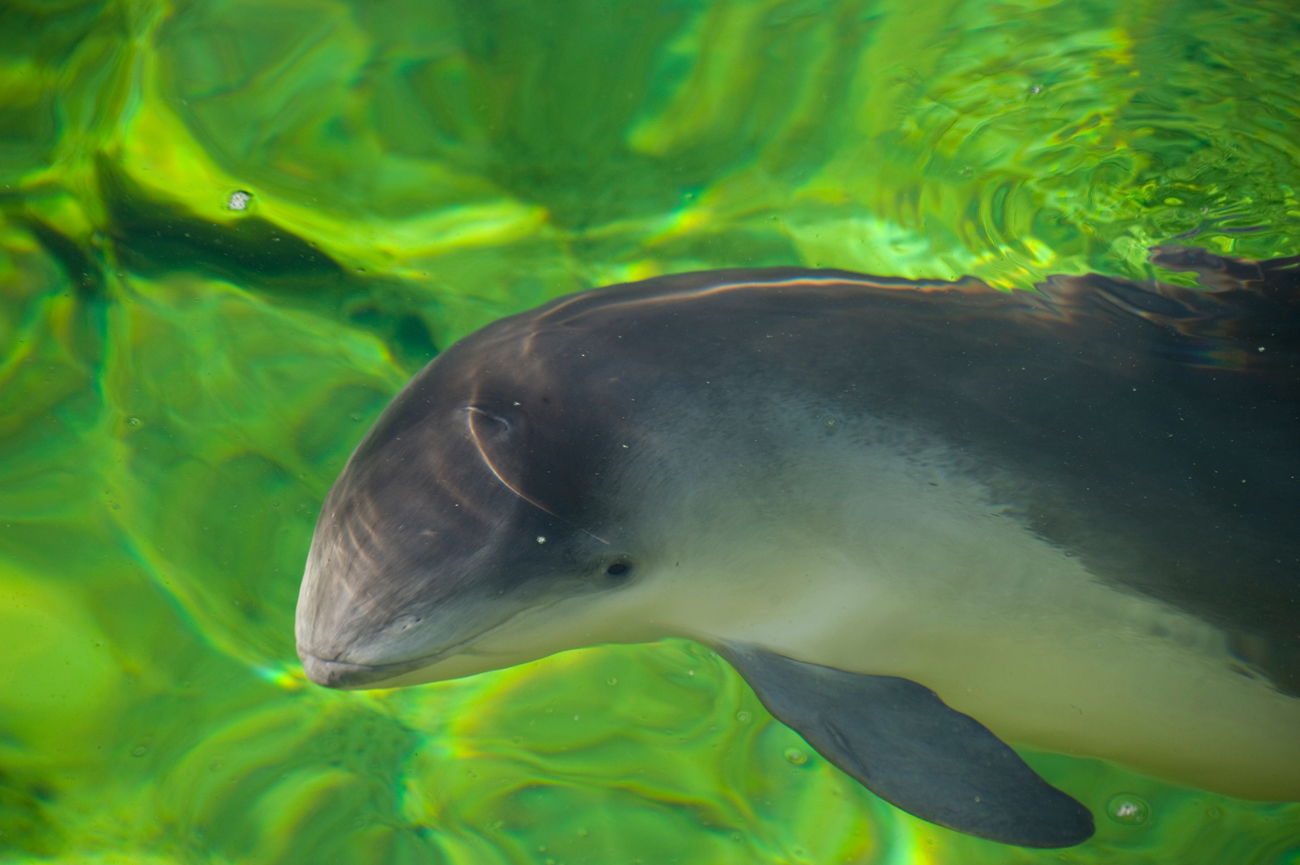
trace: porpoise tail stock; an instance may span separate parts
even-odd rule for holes
[[[583,646],[685,637],[712,647],[743,676],[770,711],[831,762],[889,802],[930,822],[1010,844],[1048,848],[1079,844],[1094,833],[1091,811],[1042,779],[1005,743],[1107,759],[1147,774],[1234,796],[1274,801],[1300,800],[1300,258],[1251,263],[1175,246],[1154,251],[1156,264],[1196,274],[1201,289],[1091,275],[1050,277],[1034,291],[999,292],[978,281],[906,281],[831,270],[782,268],[677,274],[572,295],[491,324],[441,353],[398,394],[357,448],[327,497],[313,538],[297,610],[297,649],[311,680],[335,688],[393,687],[460,677]]]

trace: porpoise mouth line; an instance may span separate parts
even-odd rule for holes
[[[395,675],[433,664],[451,653],[466,654],[487,654],[470,651],[459,651],[470,643],[501,625],[497,625],[478,633],[462,641],[430,654],[406,660],[382,664],[370,664],[323,658],[311,652],[303,652],[302,654],[322,664],[375,673],[392,671]]]
[[[300,651],[301,660],[305,662],[308,657],[320,664],[349,669],[356,672],[375,673],[390,672],[397,675],[434,664],[445,657],[454,654],[491,655],[491,652],[475,652],[468,646],[509,623],[525,612],[532,612],[549,607],[556,602],[552,601],[531,609],[517,611],[501,621],[456,643],[432,653],[415,658],[383,664],[367,664],[341,660],[323,658],[309,651]]]
[[[354,664],[347,662],[322,659],[310,653],[302,653],[301,658],[305,672],[312,666],[328,670],[332,673],[345,673],[360,674],[364,676],[366,683],[387,679],[420,667],[421,663],[416,661],[393,664],[377,665]],[[311,676],[309,673],[308,677],[321,684],[337,687],[331,683],[341,681],[343,677],[331,675],[328,679]]]
[[[434,665],[440,659],[453,653],[459,646],[452,647],[420,658],[385,664],[357,664],[345,661],[322,659],[309,652],[300,653],[304,671],[310,679],[325,686],[346,689],[378,687],[384,687],[383,683],[402,675]],[[463,650],[454,654],[465,655],[487,654]],[[310,671],[314,666],[318,672],[327,672],[324,676],[313,676]]]

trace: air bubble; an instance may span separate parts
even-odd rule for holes
[[[807,763],[808,757],[806,753],[800,749],[796,748],[789,748],[784,752],[784,756],[787,761],[793,765],[797,766],[801,766]]]
[[[1129,794],[1121,794],[1111,799],[1107,807],[1107,811],[1110,817],[1116,822],[1127,825],[1140,825],[1148,822],[1151,814],[1150,807],[1142,798]]]
[[[752,719],[752,715],[746,711],[741,711],[736,714],[736,719],[739,723],[746,724]]]

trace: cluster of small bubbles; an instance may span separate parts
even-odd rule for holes
[[[784,752],[784,756],[787,761],[793,765],[798,766],[804,765],[808,760],[808,756],[803,750],[796,748],[789,748]]]
[[[252,199],[252,194],[242,189],[231,192],[227,200],[227,208],[232,211],[241,212],[246,211]]]
[[[1150,807],[1143,799],[1131,794],[1121,794],[1112,798],[1107,805],[1107,811],[1110,817],[1116,822],[1127,825],[1140,825],[1146,823],[1151,816]]]
[[[752,717],[750,713],[746,711],[739,711],[736,715],[736,720],[740,723],[744,724],[749,722]]]

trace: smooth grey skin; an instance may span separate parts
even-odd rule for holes
[[[911,281],[789,268],[680,274],[573,295],[492,324],[446,350],[405,387],[362,441],[327,498],[313,540],[298,606],[297,642],[307,676],[332,688],[394,687],[491,670],[578,646],[686,636],[713,646],[739,669],[769,707],[831,761],[900,808],[968,833],[1031,847],[1075,844],[1092,831],[1085,810],[1035,777],[1000,740],[1115,760],[1149,774],[1253,799],[1300,799],[1300,369],[1297,260],[1251,263],[1170,247],[1154,256],[1165,268],[1195,271],[1208,291],[1098,277],[1052,277],[1035,292],[999,293],[978,282]],[[955,805],[953,776],[1000,803],[998,810]],[[849,677],[826,689],[803,663]],[[873,708],[870,693],[903,695],[889,707]],[[908,734],[947,726],[950,740]]]

